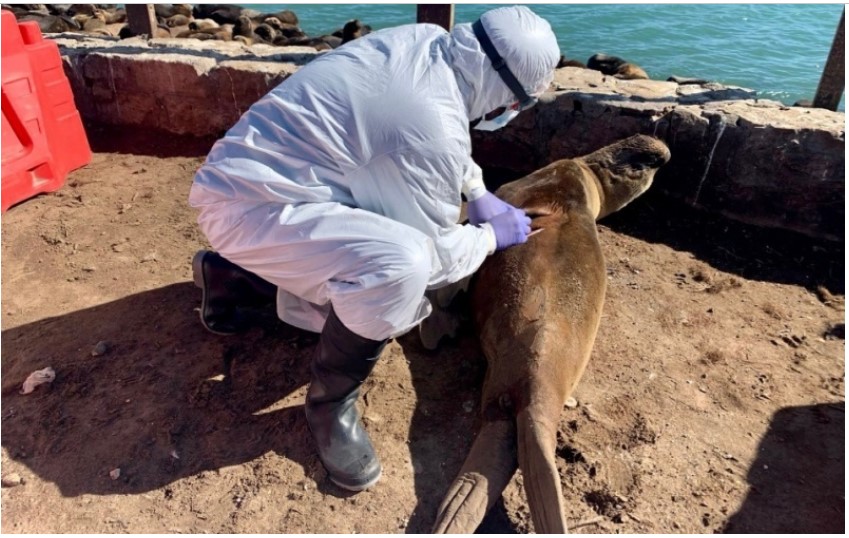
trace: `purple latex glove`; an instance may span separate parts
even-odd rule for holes
[[[514,207],[506,203],[490,192],[486,192],[483,196],[468,203],[467,207],[467,211],[469,222],[474,225],[489,221],[494,217],[511,209],[515,209]]]
[[[496,239],[496,250],[502,250],[508,247],[526,242],[528,235],[531,231],[531,220],[523,210],[511,207],[508,210],[493,217],[487,222],[492,226]]]

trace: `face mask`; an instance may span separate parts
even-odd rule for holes
[[[474,129],[486,131],[494,131],[503,127],[519,114],[519,110],[517,109],[508,108],[501,114],[494,118],[489,120],[482,118],[479,123],[475,125]]]

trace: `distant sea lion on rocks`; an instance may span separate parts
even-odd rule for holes
[[[219,23],[211,19],[194,19],[188,23],[189,29],[195,31],[203,31],[220,27]]]
[[[289,10],[283,10],[277,12],[268,14],[261,16],[263,18],[262,22],[267,22],[267,18],[274,18],[278,19],[281,23],[291,25],[297,26],[299,24],[299,20],[297,16],[293,11]]]
[[[599,71],[606,75],[614,76],[615,78],[626,79],[649,79],[649,77],[643,69],[618,57],[599,53],[594,55],[587,60],[587,68]]]
[[[165,24],[170,28],[174,28],[182,26],[187,26],[191,21],[190,17],[182,14],[175,14],[165,19]]]
[[[246,15],[240,15],[237,19],[233,27],[233,39],[238,40],[250,45],[256,40],[256,36],[253,30],[253,21]]]
[[[585,372],[600,322],[607,280],[605,263],[597,235],[596,220],[620,209],[650,187],[657,169],[671,158],[667,146],[653,137],[636,135],[579,158],[559,160],[519,180],[503,185],[495,194],[508,203],[526,210],[537,233],[526,242],[488,257],[474,278],[471,291],[472,309],[487,367],[482,393],[480,431],[463,466],[440,507],[434,531],[440,533],[472,533],[507,485],[518,466],[521,470],[536,533],[561,533],[567,531],[560,478],[555,461],[559,418],[565,402]]]
[[[193,17],[193,7],[189,4],[154,4],[154,12],[157,18],[160,18],[166,20],[176,15],[182,15],[188,18]]]
[[[572,59],[568,59],[563,55],[561,55],[556,68],[568,67],[572,67],[587,68],[585,64],[577,60]]]
[[[342,44],[346,43],[370,33],[372,29],[369,25],[365,25],[357,19],[352,19],[345,24],[341,30],[339,37],[342,37]]]
[[[59,33],[81,29],[80,24],[71,17],[67,15],[46,15],[35,12],[28,12],[28,13],[16,19],[20,22],[31,21],[36,21],[42,33]]]

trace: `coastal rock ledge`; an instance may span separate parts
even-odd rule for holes
[[[584,154],[619,139],[639,133],[656,135],[669,145],[673,158],[657,175],[655,189],[685,203],[747,223],[801,233],[814,238],[845,241],[845,113],[821,109],[789,107],[775,101],[757,99],[757,91],[706,82],[683,83],[649,80],[620,80],[589,69],[566,67],[558,69],[553,85],[533,111],[522,114],[504,130],[491,133],[473,131],[474,157],[492,176],[517,177],[559,159]],[[68,34],[48,34],[58,44],[83,122],[160,130],[180,135],[221,136],[257,99],[322,52],[306,48],[190,40],[133,38],[121,40]]]

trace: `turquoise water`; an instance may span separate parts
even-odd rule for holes
[[[756,90],[760,98],[776,100],[790,105],[801,99],[813,100],[843,9],[843,4],[582,4],[530,4],[531,9],[549,21],[557,34],[562,53],[567,57],[585,62],[593,54],[600,52],[618,56],[643,67],[653,79],[664,80],[672,75],[700,78]],[[289,8],[298,15],[301,27],[309,36],[333,32],[354,17],[376,29],[416,22],[416,4],[241,4],[266,13]],[[492,4],[455,4],[455,23],[472,22],[483,12],[497,6]]]

